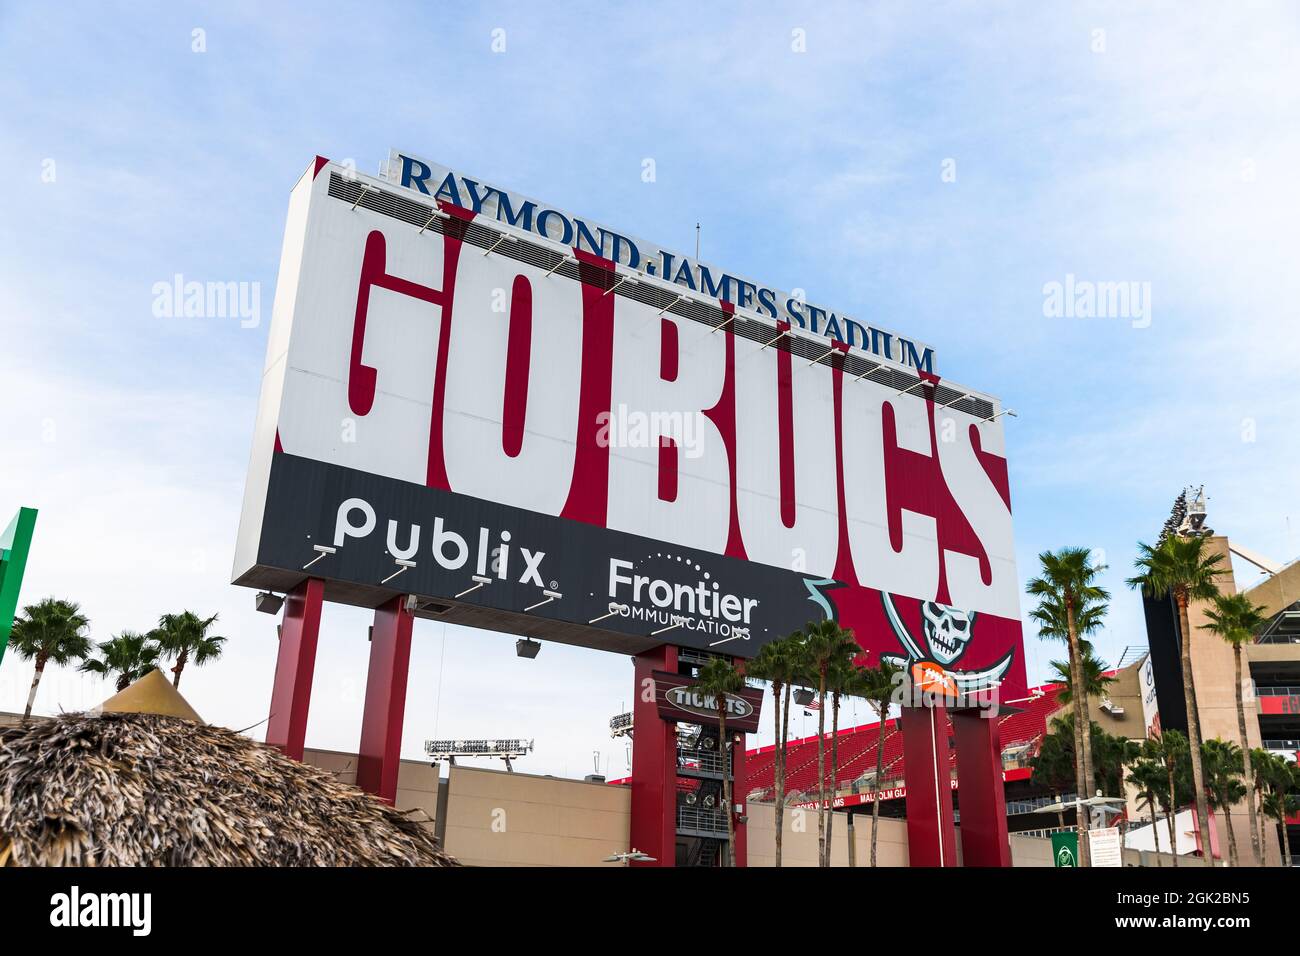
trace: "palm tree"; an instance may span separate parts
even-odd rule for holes
[[[1264,776],[1267,792],[1262,801],[1263,814],[1277,822],[1281,831],[1281,846],[1284,866],[1291,868],[1292,859],[1286,821],[1289,816],[1300,810],[1300,766],[1278,755],[1264,751],[1267,759],[1260,762],[1265,765]]]
[[[880,794],[888,709],[901,684],[903,668],[882,659],[875,667],[857,669],[853,685],[854,695],[868,701],[876,712],[878,719],[878,737],[876,749],[876,763],[874,783],[875,797],[872,802],[872,826],[870,852],[870,866],[877,866],[877,836],[880,806]]]
[[[1092,723],[1089,713],[1088,763],[1083,770],[1085,796],[1092,796],[1093,787],[1100,787],[1107,792],[1119,793],[1123,776],[1123,764],[1136,756],[1126,746],[1128,741],[1122,737],[1113,737],[1103,733],[1099,724]],[[1106,663],[1092,651],[1092,642],[1079,638],[1079,666],[1083,673],[1083,683],[1087,697],[1102,697],[1115,681],[1115,677],[1106,673]],[[1074,681],[1067,661],[1051,661],[1051,665],[1061,689],[1057,693],[1057,702],[1066,706],[1074,704]],[[1084,703],[1084,714],[1089,711],[1087,699]],[[1077,748],[1079,741],[1077,735],[1074,742]],[[1105,753],[1099,752],[1099,748],[1105,748]]]
[[[27,607],[13,623],[9,645],[22,659],[35,659],[35,670],[23,717],[24,724],[29,721],[37,690],[48,662],[65,665],[72,661],[82,659],[90,652],[91,644],[85,633],[90,623],[76,603],[50,597]]]
[[[163,657],[176,660],[171,669],[174,675],[173,685],[178,688],[181,674],[192,655],[197,666],[220,657],[226,638],[207,634],[208,629],[217,621],[217,614],[205,619],[199,617],[191,611],[186,610],[178,614],[165,614],[161,616],[158,627],[147,635],[159,645]]]
[[[826,824],[825,727],[825,700],[828,682],[828,674],[833,662],[841,658],[848,653],[858,653],[860,649],[852,636],[852,632],[841,629],[836,622],[829,620],[808,623],[803,633],[803,639],[806,650],[805,664],[811,674],[816,674],[819,701],[818,716],[818,761],[819,810],[818,819],[819,845],[819,866],[828,866]]]
[[[773,690],[776,751],[774,763],[775,804],[775,866],[780,868],[782,857],[782,841],[784,825],[785,781],[791,690],[792,684],[801,674],[803,649],[797,632],[790,636],[764,645],[754,659],[749,662],[747,670],[750,677],[771,682]]]
[[[84,661],[79,669],[84,672],[94,673],[108,679],[116,675],[116,689],[120,692],[155,668],[161,649],[150,641],[149,637],[135,632],[126,631],[105,642],[98,643],[101,658],[90,658]]]
[[[1157,761],[1148,757],[1144,757],[1135,763],[1129,773],[1127,780],[1136,790],[1139,805],[1144,805],[1148,808],[1156,851],[1157,868],[1162,866],[1158,845],[1156,808],[1160,801],[1160,796],[1165,786],[1165,770]]]
[[[1097,628],[1106,612],[1109,593],[1094,582],[1102,568],[1091,563],[1089,548],[1067,547],[1055,552],[1045,551],[1039,555],[1042,575],[1029,580],[1026,592],[1040,601],[1028,617],[1039,625],[1040,637],[1047,639],[1065,639],[1073,687],[1085,686],[1081,661],[1081,636]],[[1086,730],[1091,727],[1086,694],[1077,694],[1072,698],[1076,739],[1078,795],[1081,799],[1091,795],[1087,784],[1092,778],[1091,743]],[[1081,866],[1090,865],[1086,833],[1088,826],[1087,814],[1081,811],[1077,815],[1079,854]]]
[[[842,697],[851,696],[857,668],[852,659],[862,651],[854,641],[851,646],[843,648],[840,656],[832,660],[827,674],[827,685],[832,695],[832,721],[830,777],[830,798],[832,802],[838,783],[838,717]],[[829,867],[833,844],[833,832],[834,814],[832,808],[827,808],[826,845],[826,865]]]
[[[1094,722],[1090,729],[1092,751],[1096,761],[1095,776],[1092,784],[1105,794],[1123,796],[1124,769],[1143,757],[1142,747],[1139,743],[1126,737],[1107,733],[1100,725]]]
[[[1032,782],[1049,790],[1061,804],[1066,793],[1079,786],[1075,753],[1076,736],[1073,730],[1073,716],[1067,718],[1059,717],[1053,720],[1051,729],[1043,737],[1039,744],[1038,751],[1031,760]],[[1062,807],[1058,812],[1058,824],[1061,830],[1065,830],[1064,811]]]
[[[700,670],[696,685],[698,691],[708,697],[713,696],[718,713],[720,750],[723,757],[723,797],[728,838],[727,851],[724,857],[728,866],[735,867],[734,834],[734,821],[731,780],[732,764],[732,746],[726,727],[726,703],[729,697],[735,697],[746,685],[745,678],[729,660],[716,657],[710,659]]]
[[[1235,672],[1235,686],[1239,739],[1243,760],[1243,776],[1255,866],[1263,865],[1262,845],[1256,817],[1255,778],[1252,767],[1252,753],[1247,737],[1247,727],[1244,704],[1243,685],[1242,647],[1252,642],[1267,623],[1263,607],[1254,605],[1246,594],[1215,596],[1215,608],[1207,612],[1208,623],[1206,629],[1227,641],[1233,647]]]
[[[1091,643],[1081,639],[1081,666],[1083,673],[1085,691],[1088,696],[1104,696],[1108,687],[1115,682],[1117,678],[1107,673],[1108,665],[1096,656]],[[1055,682],[1061,685],[1057,695],[1058,702],[1064,705],[1073,704],[1073,679],[1069,663],[1064,661],[1051,661],[1050,665],[1055,674]]]
[[[1178,857],[1175,819],[1177,810],[1186,795],[1186,770],[1189,763],[1187,737],[1175,729],[1167,729],[1148,741],[1151,755],[1165,768],[1167,785],[1166,799],[1161,801],[1165,807],[1174,867],[1178,867]]]
[[[1292,857],[1286,830],[1286,819],[1294,806],[1284,793],[1270,790],[1263,799],[1263,811],[1265,816],[1277,822],[1282,832],[1281,844],[1283,855],[1283,865],[1289,869],[1292,865]]]
[[[1221,554],[1205,553],[1206,538],[1169,535],[1156,548],[1139,542],[1139,556],[1134,563],[1140,573],[1127,580],[1130,587],[1139,588],[1147,597],[1156,598],[1172,593],[1178,612],[1181,640],[1181,659],[1195,804],[1206,866],[1214,866],[1210,848],[1210,833],[1201,746],[1202,740],[1191,661],[1191,631],[1188,609],[1191,600],[1212,600],[1219,592],[1216,578],[1224,572]]]
[[[1108,610],[1107,595],[1103,589],[1100,596],[1089,594],[1083,596],[1075,608],[1074,627],[1082,667],[1087,667],[1087,658],[1093,657],[1092,646],[1085,636],[1099,629]],[[1071,630],[1065,601],[1045,596],[1040,598],[1038,606],[1030,613],[1030,618],[1038,624],[1040,639],[1059,640],[1069,647]],[[1090,746],[1085,747],[1081,736],[1075,738],[1075,752],[1083,755],[1077,769],[1079,778],[1076,782],[1076,789],[1081,785],[1080,796],[1090,796],[1087,781],[1092,780],[1094,757]],[[1057,699],[1066,706],[1075,704],[1071,689],[1073,676],[1071,664],[1068,660],[1063,668],[1056,669],[1063,688]],[[1085,685],[1091,693],[1097,693],[1103,686],[1100,675],[1093,681],[1085,673]],[[1091,725],[1089,700],[1085,696],[1082,702],[1083,715]],[[1076,719],[1070,723],[1077,730],[1081,726]]]
[[[1269,774],[1275,755],[1263,748],[1253,748],[1251,752],[1252,784],[1255,795],[1255,816],[1257,831],[1252,837],[1257,840],[1260,849],[1261,865],[1266,865],[1265,818],[1262,805],[1269,785]]]
[[[1207,799],[1210,809],[1223,811],[1229,849],[1229,863],[1235,868],[1238,864],[1238,856],[1234,832],[1231,824],[1230,809],[1245,796],[1246,789],[1242,781],[1243,765],[1242,751],[1236,744],[1217,738],[1205,742],[1202,747],[1202,762],[1206,772]]]

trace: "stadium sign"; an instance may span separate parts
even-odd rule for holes
[[[420,615],[635,655],[665,642],[749,657],[764,643],[824,617],[854,629],[867,652],[929,661],[957,681],[1023,691],[1024,673],[1002,414],[997,399],[859,352],[722,294],[710,300],[631,263],[625,245],[564,239],[539,205],[528,231],[513,196],[514,224],[487,201],[463,205],[318,159],[292,191],[233,575],[236,584],[287,592],[310,578],[322,581],[326,600],[375,608],[405,593]],[[641,428],[610,428],[610,415],[640,416]]]
[[[809,304],[801,294],[779,291],[607,227],[395,148],[382,175],[392,183],[469,211],[478,216],[608,260],[662,279],[687,290],[734,305],[865,351],[881,359],[933,373],[934,349],[897,333],[860,322],[832,310]]]
[[[684,722],[714,726],[718,725],[718,709],[716,697],[699,691],[689,677],[657,670],[653,675],[656,702],[660,717],[668,721]],[[747,687],[734,694],[727,695],[725,705],[728,730],[739,732],[754,732],[758,730],[763,693],[761,689]]]

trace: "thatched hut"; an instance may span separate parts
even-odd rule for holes
[[[177,866],[205,865],[264,866],[456,865],[439,849],[429,827],[322,770],[290,759],[277,750],[232,731],[203,724],[160,672],[155,671],[93,712],[68,714],[0,732],[0,865]]]

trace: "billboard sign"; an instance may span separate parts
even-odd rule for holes
[[[1149,738],[1158,737],[1160,733],[1159,707],[1156,687],[1155,670],[1151,654],[1148,652],[1138,668],[1139,693],[1141,697],[1145,736]]]
[[[309,576],[324,579],[327,600],[370,606],[409,593],[421,615],[633,654],[663,642],[750,657],[761,644],[823,617],[854,628],[864,648],[967,676],[962,687],[1025,685],[1001,405],[996,399],[873,357],[780,320],[481,215],[318,158],[291,196],[233,578],[241,585],[287,591]]]

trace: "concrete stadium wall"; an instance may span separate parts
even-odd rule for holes
[[[628,848],[630,813],[630,791],[627,787],[494,770],[457,766],[449,769],[446,827],[441,827],[445,850],[466,864],[492,866],[619,866],[602,862],[603,858]]]
[[[395,805],[397,809],[412,812],[413,818],[434,825],[437,818],[439,775],[438,769],[422,762],[403,760],[399,766]],[[340,752],[308,748],[304,750],[304,762],[332,773],[341,781],[355,785],[357,755]]]
[[[782,867],[817,866],[818,848],[818,824],[816,812],[787,808],[784,812],[785,824],[782,839]],[[775,807],[770,804],[749,803],[747,807],[748,819],[747,841],[748,865],[752,867],[771,867],[775,865]],[[907,838],[905,821],[882,817],[877,843],[878,866],[907,866]],[[847,816],[841,812],[836,817],[832,832],[832,867],[849,866]],[[871,819],[869,815],[859,814],[856,819],[855,832],[856,865],[864,867],[870,864]]]

